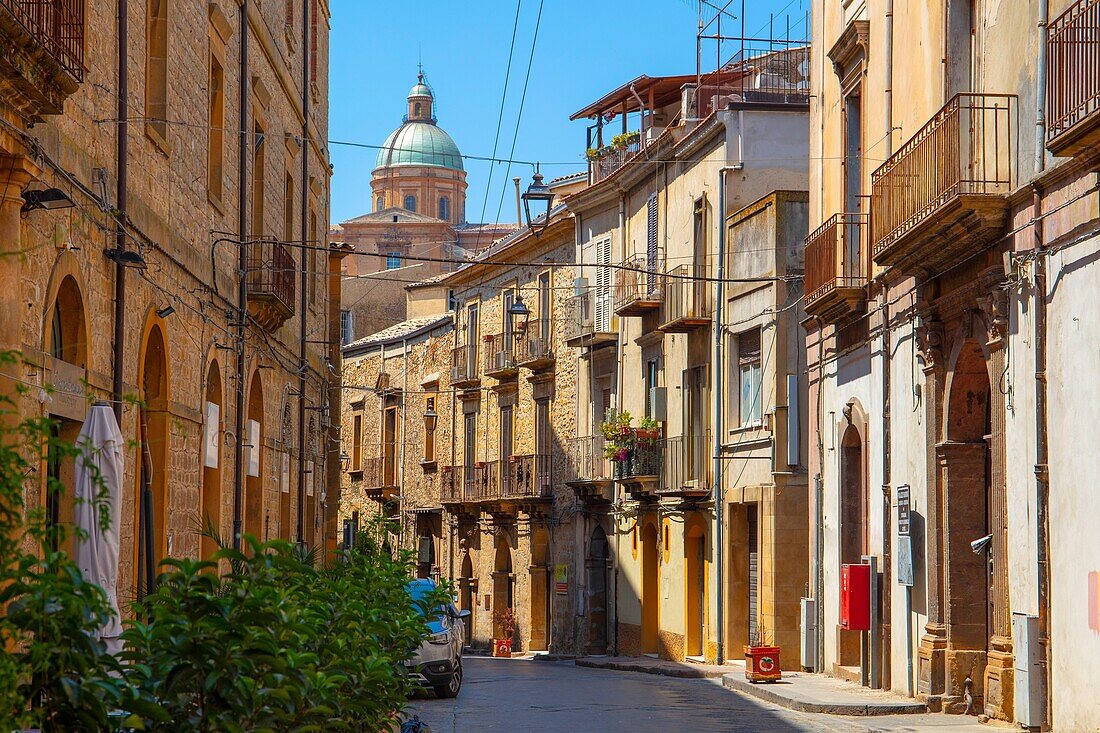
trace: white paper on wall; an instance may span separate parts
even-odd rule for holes
[[[290,493],[290,471],[289,454],[283,452],[281,459],[280,487],[282,493]]]
[[[204,466],[208,468],[215,468],[219,467],[220,447],[219,441],[220,413],[220,405],[207,401],[205,405],[204,444]]]
[[[246,463],[247,471],[247,475],[251,477],[259,477],[260,473],[260,426],[257,420],[249,420],[247,424],[248,441],[247,446],[247,459]]]

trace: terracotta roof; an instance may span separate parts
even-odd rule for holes
[[[446,278],[451,273],[447,272],[443,272],[431,277],[426,278],[420,281],[406,285],[405,288],[407,290],[430,286],[437,284]]]
[[[452,317],[451,313],[446,313],[410,319],[345,345],[342,350],[346,355],[350,352],[362,350],[368,347],[390,343],[404,339],[432,329],[438,326],[451,321]]]

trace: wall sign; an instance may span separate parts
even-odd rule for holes
[[[568,565],[563,563],[555,566],[554,580],[555,582],[555,592],[559,595],[566,595],[568,592]]]

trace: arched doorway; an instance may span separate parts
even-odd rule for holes
[[[544,529],[537,529],[532,540],[532,561],[529,569],[530,587],[529,593],[530,611],[530,650],[545,650],[549,649],[550,593],[550,585],[548,581],[550,557],[548,532]]]
[[[49,403],[50,437],[46,458],[46,474],[51,481],[45,487],[45,506],[47,523],[59,531],[50,538],[52,548],[72,552],[72,526],[74,519],[75,457],[65,447],[75,445],[80,433],[87,404],[82,395],[66,391],[62,386]],[[72,275],[65,275],[59,284],[53,304],[47,316],[44,348],[52,358],[48,366],[47,382],[56,385],[78,385],[86,378],[87,350],[87,326],[80,288]]]
[[[659,650],[659,588],[658,531],[655,523],[649,521],[641,529],[642,594],[641,601],[641,651],[645,654],[657,654]]]
[[[588,654],[607,654],[608,637],[607,626],[607,600],[609,545],[606,534],[598,524],[593,530],[589,542],[588,554],[586,562],[586,581],[588,600]]]
[[[463,556],[459,581],[459,605],[461,609],[470,611],[471,615],[465,625],[465,642],[467,646],[471,643],[476,613],[476,582],[473,576],[473,565],[470,553],[468,549]]]
[[[220,371],[217,361],[212,361],[208,367],[205,392],[204,432],[206,437],[203,466],[201,496],[202,525],[217,530],[220,536],[221,528],[222,479],[221,460],[223,391]],[[209,559],[218,548],[218,542],[204,534],[200,540],[200,558]]]
[[[264,418],[264,399],[260,371],[255,371],[249,391],[246,430],[246,470],[244,518],[244,532],[260,540],[267,540],[262,476],[265,468],[263,447],[265,439]]]
[[[277,476],[279,487],[279,522],[278,535],[280,539],[290,541],[292,537],[292,527],[291,486],[293,482],[292,478],[291,455],[294,438],[292,410],[289,397],[284,397],[283,405],[280,414],[280,436],[281,450],[275,455]]]
[[[156,575],[156,567],[166,553],[167,460],[169,445],[169,379],[166,343],[161,325],[153,322],[147,333],[143,350],[139,380],[141,387],[141,400],[138,410],[139,454],[137,497],[135,504],[135,555],[137,571],[135,575],[137,594],[141,597],[151,589]]]
[[[707,536],[701,522],[693,521],[686,530],[685,543],[685,656],[694,657],[705,657],[707,597]]]
[[[514,579],[511,549],[507,540],[503,535],[497,538],[493,578],[493,589],[492,608],[495,615],[510,610],[514,611]],[[493,638],[500,638],[501,631],[498,624],[494,621],[493,628]]]
[[[972,692],[977,710],[983,710],[985,666],[998,619],[995,579],[1006,557],[998,557],[997,549],[1005,550],[1002,540],[992,541],[1001,523],[995,518],[990,445],[992,439],[991,386],[985,353],[976,341],[968,340],[962,346],[951,374],[946,407],[946,441],[939,446],[943,469],[944,537],[943,541],[945,606],[949,653],[952,657],[948,683],[956,695],[965,694],[964,681],[968,675],[973,681]],[[970,543],[985,539],[980,551],[975,553]]]
[[[841,438],[839,488],[840,513],[839,530],[839,564],[859,564],[868,550],[868,505],[865,448],[863,435],[853,419],[855,412],[853,405],[848,405],[845,411],[848,421]],[[861,663],[860,638],[861,632],[838,629],[838,664],[843,667],[858,667]]]

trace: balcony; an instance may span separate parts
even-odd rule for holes
[[[838,323],[863,312],[867,298],[868,267],[864,239],[867,229],[867,215],[858,213],[835,214],[805,239],[805,310],[808,315],[816,316],[829,323]]]
[[[594,502],[610,502],[613,497],[611,492],[612,478],[612,463],[605,455],[603,436],[593,436],[569,439],[568,450],[569,463],[567,477],[565,483],[573,488],[578,497],[583,501]]]
[[[622,484],[626,491],[636,498],[654,497],[662,479],[666,446],[666,440],[659,438],[638,438],[625,460],[614,460],[613,465],[613,478]]]
[[[708,497],[711,493],[711,458],[712,452],[711,437],[708,431],[698,435],[692,434],[670,438],[666,440],[667,465],[665,478],[656,490],[661,497],[678,497],[686,499],[698,499]]]
[[[549,321],[538,321],[537,335],[524,335],[518,342],[516,352],[516,359],[518,366],[535,371],[539,371],[551,368],[555,365],[556,359],[552,346]]]
[[[45,116],[61,114],[66,99],[76,91],[84,76],[84,0],[0,0],[0,76],[3,80],[5,102],[28,122],[42,121]]]
[[[518,374],[518,366],[515,359],[513,346],[514,340],[511,334],[498,334],[484,337],[483,351],[483,372],[486,376],[501,380],[511,379]]]
[[[620,147],[608,146],[596,150],[596,157],[590,157],[589,164],[590,180],[595,184],[605,179],[622,167],[642,149],[639,137],[628,144]]]
[[[1047,117],[1047,146],[1051,153],[1061,156],[1096,155],[1100,146],[1100,0],[1078,0],[1048,26]]]
[[[617,335],[612,329],[609,297],[600,297],[591,289],[579,295],[575,296],[567,301],[563,335],[568,346],[579,348],[597,347],[606,344],[617,343]]]
[[[399,489],[396,479],[396,463],[394,455],[380,456],[363,459],[361,485],[366,496],[379,501],[391,501],[399,495]]]
[[[459,346],[452,351],[451,378],[452,387],[461,389],[479,386],[480,381],[477,366],[477,349],[471,349],[467,346]]]
[[[498,461],[489,461],[485,462],[479,462],[467,467],[464,476],[465,502],[479,502],[497,499],[500,495],[500,475],[499,471],[500,465]]]
[[[671,270],[665,278],[664,321],[658,330],[670,333],[686,333],[695,329],[709,326],[712,319],[712,312],[709,283],[704,279],[706,273],[705,268],[700,263],[693,265],[680,265]]]
[[[636,256],[623,263],[622,268],[615,271],[614,308],[615,314],[621,316],[640,316],[660,308],[663,302],[662,285],[663,278],[657,269],[657,262],[641,256]]]
[[[464,473],[464,466],[444,466],[440,472],[440,500],[442,505],[447,506],[459,505],[465,503],[464,483],[463,479]]]
[[[249,242],[248,264],[246,274],[246,284],[249,313],[265,330],[274,331],[295,314],[295,278],[297,267],[289,249],[281,243],[271,240]]]
[[[501,479],[501,489],[500,498],[506,500],[526,500],[551,498],[553,488],[551,455],[545,454],[534,454],[530,455],[512,456],[506,461],[501,461]]]
[[[872,174],[872,253],[875,263],[899,268],[902,272],[924,276],[936,275],[985,248],[989,241],[1003,231],[1007,219],[1008,195],[1016,184],[1016,139],[1017,117],[1015,96],[984,94],[960,94],[951,99],[929,122]]]

